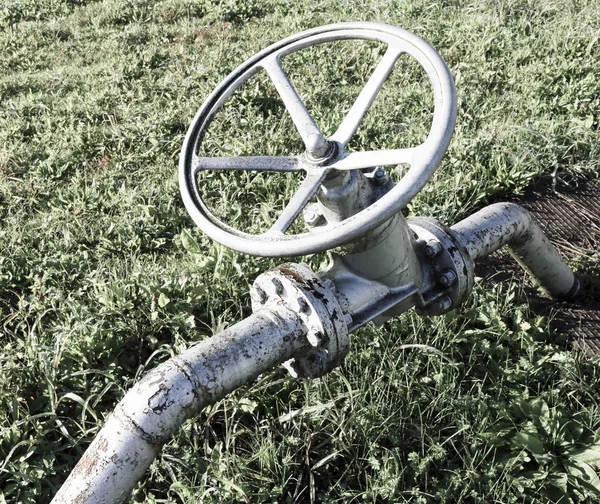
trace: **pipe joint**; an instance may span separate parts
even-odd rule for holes
[[[472,290],[474,279],[474,264],[466,250],[453,234],[449,228],[433,218],[417,217],[408,221],[410,227],[418,238],[415,243],[415,250],[423,266],[424,286],[421,303],[415,308],[420,315],[440,315],[456,307],[463,302]]]
[[[257,313],[279,310],[283,305],[296,314],[306,327],[306,338],[308,345],[299,350],[295,356],[283,364],[292,376],[314,378],[324,375],[342,362],[348,351],[349,344],[347,323],[344,313],[333,292],[333,283],[321,280],[307,265],[290,263],[277,267],[257,277],[251,289],[252,309]]]

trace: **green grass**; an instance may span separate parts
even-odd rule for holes
[[[401,26],[425,38],[442,54],[455,77],[459,102],[456,134],[437,174],[408,210],[450,222],[539,180],[576,185],[582,178],[598,179],[600,94],[600,5],[594,0],[344,2],[329,0],[309,5],[299,1],[209,0],[4,0],[0,12],[0,503],[48,503],[123,394],[144,371],[250,313],[247,286],[259,273],[280,262],[240,255],[213,243],[194,228],[178,196],[176,165],[183,136],[198,106],[227,73],[261,48],[297,31],[330,22],[368,20]],[[600,502],[600,407],[599,362],[570,351],[561,337],[517,300],[518,285],[506,289],[478,283],[466,305],[444,317],[423,320],[409,312],[378,329],[368,326],[352,336],[352,349],[343,367],[316,381],[295,381],[279,368],[223,400],[183,426],[135,490],[132,502]],[[370,44],[338,44],[338,49],[291,56],[284,64],[323,130],[332,131],[371,71],[381,49]],[[248,84],[215,121],[205,147],[212,154],[297,152],[299,143],[267,80]],[[430,91],[417,67],[408,64],[384,89],[352,143],[354,150],[419,143],[430,125]],[[266,227],[293,189],[293,180],[242,175],[207,177],[212,200],[230,221],[244,230]],[[577,271],[593,271],[600,259],[599,251],[587,250],[570,262]],[[189,253],[190,236],[203,255]],[[325,257],[306,258],[317,269]]]

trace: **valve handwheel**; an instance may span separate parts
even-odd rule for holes
[[[444,61],[432,47],[417,36],[397,27],[376,23],[342,23],[317,28],[299,33],[274,44],[249,59],[229,75],[215,90],[198,111],[185,137],[180,158],[179,171],[180,188],[185,206],[196,224],[213,239],[230,248],[253,255],[275,257],[311,254],[349,243],[390,218],[403,208],[422,188],[438,166],[451,138],[456,114],[456,99],[452,77]],[[387,44],[387,50],[349,111],[333,135],[325,139],[280,66],[280,58],[306,47],[343,39],[359,39],[380,41]],[[199,145],[213,117],[227,99],[242,83],[261,70],[265,70],[274,84],[306,147],[305,153],[297,156],[267,156],[201,157],[197,154]],[[431,80],[435,104],[432,126],[425,142],[416,147],[348,153],[344,150],[402,53],[410,55],[421,65]],[[243,232],[224,223],[212,214],[202,199],[196,179],[198,172],[205,170],[246,170],[307,173],[305,179],[270,229],[265,234],[255,235]],[[350,170],[397,164],[409,164],[410,168],[393,189],[367,208],[338,223],[322,226],[300,234],[284,234],[318,189],[330,170]]]

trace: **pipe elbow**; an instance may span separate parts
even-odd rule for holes
[[[552,296],[559,299],[568,299],[576,296],[579,290],[579,282],[573,273],[543,231],[532,214],[520,205],[513,203],[496,203],[486,207],[450,228],[473,260],[486,256],[506,245],[519,264]]]

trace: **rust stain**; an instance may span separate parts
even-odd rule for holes
[[[87,450],[84,454],[80,461],[76,466],[72,473],[75,477],[79,474],[83,474],[83,478],[89,477],[93,472],[97,462],[96,457],[90,456],[91,450]],[[105,438],[101,438],[101,442],[104,441],[104,446],[100,448],[100,442],[98,448],[104,451],[107,447],[107,441]]]
[[[273,271],[279,271],[284,275],[291,278],[297,282],[303,284],[306,282],[299,273],[295,271],[292,264],[283,264],[273,269]]]

